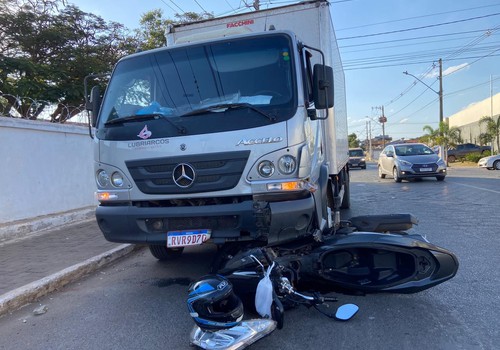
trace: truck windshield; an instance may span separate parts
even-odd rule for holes
[[[98,128],[111,127],[128,124],[112,121],[127,118],[132,121],[134,116],[157,114],[170,119],[180,127],[186,127],[188,134],[214,132],[214,123],[219,126],[220,131],[248,128],[285,120],[293,116],[297,106],[291,40],[286,34],[278,34],[234,40],[228,40],[169,49],[156,50],[132,56],[119,62],[116,67],[106,92],[99,119]],[[223,105],[227,108],[216,108]],[[234,105],[239,108],[229,108]],[[223,118],[222,121],[213,118]]]

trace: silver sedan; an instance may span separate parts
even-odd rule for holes
[[[444,180],[447,173],[446,165],[444,161],[434,152],[430,148],[423,144],[417,143],[406,143],[402,144],[388,145],[379,156],[378,165],[378,174],[380,178],[385,178],[386,174],[392,176],[395,182],[400,182],[404,179],[420,178],[427,177],[434,177],[439,181]]]

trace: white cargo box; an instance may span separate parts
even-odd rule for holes
[[[335,107],[329,111],[330,116],[326,121],[326,138],[328,147],[326,154],[330,174],[337,174],[348,163],[348,141],[347,118],[344,75],[332,22],[329,3],[324,0],[313,0],[291,5],[230,16],[171,26],[167,31],[167,46],[214,40],[235,35],[249,34],[273,30],[284,30],[293,32],[300,41],[309,46],[322,50],[325,55],[325,63],[333,67],[335,84],[334,85]],[[314,51],[313,63],[321,63],[320,56]]]

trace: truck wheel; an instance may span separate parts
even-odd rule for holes
[[[167,248],[166,246],[162,245],[149,245],[149,248],[152,255],[157,259],[161,261],[163,261],[172,260],[180,257],[184,249],[183,247],[177,248]]]
[[[348,173],[347,175],[347,179],[344,184],[344,194],[340,208],[343,209],[349,209],[350,207],[350,181]]]
[[[456,157],[452,155],[453,156],[448,156],[448,162],[452,163],[456,161]]]

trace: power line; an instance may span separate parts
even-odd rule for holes
[[[483,56],[470,63],[468,63],[465,65],[454,71],[450,73],[445,75],[446,76],[456,73],[456,72],[461,70],[467,67],[468,67],[473,64],[484,58],[491,56],[498,56],[492,54],[498,51],[500,51],[500,47],[486,55]]]
[[[176,13],[176,10],[169,4],[164,0],[159,0],[168,7],[175,13]]]
[[[341,38],[337,38],[337,40],[345,40],[376,36],[380,35],[384,35],[405,32],[410,31],[431,28],[446,25],[460,23],[489,17],[496,16],[500,15],[500,13],[495,13],[493,14],[485,15],[481,16],[473,17],[465,19],[452,21],[429,25],[417,27],[403,29],[392,31],[377,33],[368,34],[348,37]]]
[[[204,13],[208,13],[200,4],[197,0],[194,0],[194,1],[200,8]]]
[[[482,83],[477,84],[473,86],[458,90],[448,93],[447,93],[443,96],[448,96],[462,92],[468,90],[479,87],[481,86],[490,84],[490,80],[487,81]],[[495,81],[500,80],[500,77],[499,77],[491,80],[491,82]]]
[[[496,30],[500,27],[498,25],[493,31],[489,31],[485,33],[471,42],[461,48],[448,56],[447,58],[448,62],[453,55],[457,55],[465,51],[467,47],[471,47],[481,41],[485,36],[489,36]],[[477,60],[469,64],[467,64],[454,71],[444,76],[449,75],[467,67],[483,58],[490,56],[494,53],[500,49],[496,49],[483,57],[478,58]],[[396,101],[400,98],[415,86],[416,82],[414,80],[413,84],[397,97],[387,104],[385,105],[389,105]],[[392,115],[394,115],[400,112],[406,108],[414,102],[424,94],[425,90],[408,104]],[[429,73],[429,69],[425,74],[420,76],[422,77]],[[434,82],[431,86],[435,83]]]
[[[417,40],[429,38],[441,37],[448,36],[465,34],[481,32],[486,32],[491,29],[480,29],[482,30],[478,30],[459,32],[450,33],[431,35],[424,36],[409,38],[397,39],[365,43],[357,44],[353,44],[349,45],[339,46],[339,48],[343,48],[354,47],[370,45],[376,45],[386,43],[393,43],[405,41]]]
[[[393,117],[408,107],[412,104],[419,98],[428,90],[426,89],[419,94],[419,95],[406,105],[402,108],[398,110],[399,111],[393,113],[390,117]],[[434,83],[430,85],[432,86],[435,82]]]
[[[430,57],[444,57],[443,60],[448,60],[457,56],[462,53],[467,52],[470,54],[481,54],[500,47],[500,41],[493,42],[486,45],[479,46],[475,48],[469,47],[466,51],[462,45],[457,51],[456,47],[444,48],[437,50],[432,50],[409,52],[398,54],[376,56],[356,58],[349,60],[344,60],[344,67],[349,68],[357,66],[374,64],[395,62],[408,60],[409,61]]]
[[[344,71],[362,70],[371,69],[390,67],[409,65],[413,65],[429,63],[433,63],[435,61],[433,60],[426,60],[422,59],[422,60],[411,62],[405,62],[389,64],[384,64],[368,66],[362,66],[358,67],[354,66],[350,68],[344,68]],[[453,61],[469,59],[473,59],[489,57],[495,57],[500,56],[500,54],[488,54],[490,55],[482,56],[471,56],[459,58],[449,59],[446,60],[448,61]]]
[[[482,86],[490,84],[490,80],[487,81],[482,83],[481,83],[462,89],[451,92],[444,94],[444,96],[449,96],[455,94],[472,89]],[[431,105],[433,103],[437,101],[439,99],[434,99],[426,105],[411,114],[404,117],[405,118],[409,118],[419,112]],[[420,95],[407,105],[400,110],[390,115],[390,118],[392,118],[401,111],[407,107],[423,94],[423,93],[428,90],[426,88]],[[500,77],[496,78],[491,81],[496,81],[500,80]],[[417,123],[404,123],[407,124],[419,124]],[[388,125],[393,125],[393,123],[392,123]]]
[[[233,6],[227,1],[229,0],[225,0],[226,4],[234,11],[235,10]]]
[[[411,17],[393,20],[375,23],[358,26],[350,27],[346,28],[336,29],[336,32],[354,29],[363,28],[384,24],[399,22],[415,19],[423,18],[428,17],[437,16],[445,14],[449,14],[459,12],[461,12],[490,7],[500,6],[500,4],[496,4],[492,5],[488,5],[470,8],[443,12],[425,15]]]
[[[362,52],[378,50],[384,50],[392,48],[400,48],[406,46],[426,45],[434,43],[445,42],[455,41],[460,40],[472,38],[477,38],[477,36],[467,36],[455,38],[450,38],[438,40],[434,40],[416,43],[400,44],[388,46],[384,46],[369,48],[362,48],[354,50],[342,50],[342,53],[347,53]],[[396,40],[399,41],[406,41],[406,39]],[[491,36],[496,34],[492,33]],[[385,43],[391,42],[390,40]],[[350,45],[353,46],[359,46],[357,45]],[[474,31],[477,32],[479,31]]]
[[[172,0],[169,1],[176,7],[184,14],[185,14],[185,11],[181,8]]]

